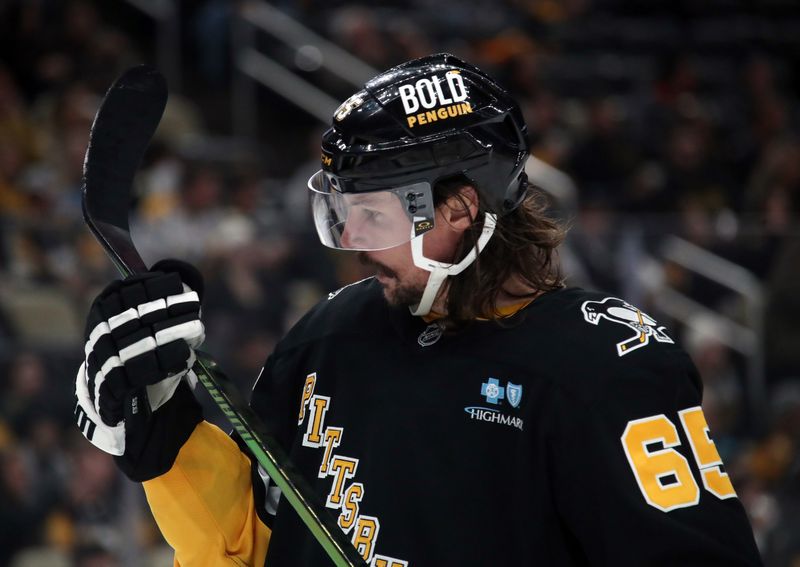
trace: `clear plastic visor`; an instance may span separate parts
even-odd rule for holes
[[[337,188],[338,183],[335,177],[320,170],[309,179],[308,186],[311,191],[311,207],[316,228],[321,241],[326,247],[349,250],[382,250],[403,244],[433,228],[433,210],[430,183],[422,182],[400,187],[357,193],[352,192],[342,193]]]

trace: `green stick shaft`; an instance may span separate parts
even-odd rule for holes
[[[222,373],[217,364],[204,353],[196,351],[197,361],[193,368],[203,386],[207,389],[213,400],[224,413],[257,460],[275,483],[337,567],[347,567],[366,566],[365,562],[322,506],[311,489],[296,470],[275,439],[267,433],[252,409],[244,404],[238,391],[227,376]]]

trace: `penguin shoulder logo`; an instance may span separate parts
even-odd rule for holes
[[[654,319],[634,306],[620,299],[613,297],[608,297],[600,301],[585,301],[581,307],[585,320],[590,324],[598,325],[602,319],[628,327],[633,331],[634,335],[616,344],[617,354],[621,357],[649,344],[651,339],[664,343],[675,343],[666,333],[664,325],[659,327]]]

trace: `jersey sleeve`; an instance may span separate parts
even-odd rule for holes
[[[640,353],[586,369],[582,380],[559,387],[553,415],[555,424],[550,446],[553,469],[554,496],[564,525],[579,544],[580,552],[591,565],[639,566],[749,566],[762,565],[746,514],[726,473],[702,413],[700,379],[687,354],[674,346],[661,350],[660,345],[645,354]]]
[[[240,565],[260,566],[264,564],[271,532],[257,515],[251,480],[251,466],[248,458],[231,438],[215,426],[207,422],[201,422],[181,449],[173,466],[167,473],[143,483],[144,489],[153,514],[166,540],[175,551],[175,565],[185,566]]]
[[[281,356],[279,347],[266,361],[252,391],[250,405],[253,410],[262,420],[267,430],[285,453],[289,454],[291,441],[296,431],[302,383],[298,384],[295,377],[303,375],[297,373],[289,356]],[[253,456],[250,473],[256,502],[260,503],[257,507],[257,513],[264,524],[271,529],[283,493]],[[243,453],[250,455],[250,450],[234,431],[233,436]]]

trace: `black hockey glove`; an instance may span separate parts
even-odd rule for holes
[[[173,260],[165,260],[154,265],[151,271],[111,283],[93,302],[88,316],[85,335],[85,359],[77,374],[75,417],[83,435],[98,448],[118,457],[117,462],[126,474],[135,480],[146,480],[169,470],[179,450],[202,417],[199,405],[191,393],[198,379],[191,370],[195,360],[194,350],[204,341],[204,330],[200,317],[200,296],[203,284],[199,272],[190,265]]]

